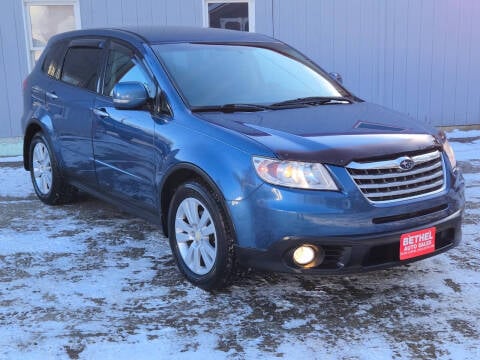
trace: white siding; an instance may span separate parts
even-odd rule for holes
[[[202,26],[202,0],[81,0],[81,10],[82,24],[84,28],[93,27],[127,25],[173,25]]]
[[[21,92],[22,82],[26,75],[28,61],[22,9],[22,2],[15,0],[2,0],[0,8],[0,114],[0,137],[10,137],[19,136],[21,132],[20,119],[22,112],[23,105]]]
[[[436,125],[459,125],[480,124],[480,24],[480,1],[475,0],[255,0],[256,31],[270,35],[291,44],[316,61],[328,71],[336,71],[343,75],[345,85],[360,97],[408,113],[418,119]],[[0,137],[21,136],[20,121],[22,110],[21,84],[27,73],[27,55],[22,0],[2,0],[0,8]],[[81,23],[84,28],[106,26],[131,25],[185,25],[202,26],[202,0],[80,0]]]
[[[320,0],[272,0],[273,12],[273,36],[293,45],[315,60],[328,71],[334,71],[342,74],[346,86],[360,97],[409,114],[415,118],[436,125],[457,125],[480,124],[480,66],[480,24],[480,0],[344,0],[340,1]],[[256,19],[259,24],[263,19]]]

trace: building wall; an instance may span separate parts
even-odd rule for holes
[[[21,132],[20,119],[22,112],[23,105],[21,92],[22,82],[26,75],[28,65],[27,52],[23,14],[23,2],[16,0],[2,0],[0,7],[0,115],[0,138],[20,136]]]
[[[80,0],[82,27],[92,27],[126,25],[170,25],[203,26],[202,0]]]
[[[343,76],[345,85],[360,97],[407,113],[420,120],[436,125],[461,125],[480,124],[480,92],[477,87],[480,82],[480,27],[476,24],[480,16],[480,0],[341,0],[255,0],[255,27],[257,32],[268,34],[293,45],[329,71],[340,72]],[[23,0],[2,0],[0,7],[0,111],[0,138],[21,136],[20,119],[22,111],[21,84],[27,73],[27,51],[23,13]],[[203,25],[203,0],[80,0],[80,7],[82,27],[129,25]]]
[[[273,0],[273,35],[293,45],[315,60],[328,71],[334,71],[342,74],[346,87],[362,98],[409,114],[415,118],[435,125],[480,124],[480,93],[478,86],[480,82],[480,31],[480,0],[347,0],[339,1],[321,0]]]

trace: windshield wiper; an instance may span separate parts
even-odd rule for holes
[[[191,108],[192,112],[222,112],[226,113],[241,112],[253,112],[266,110],[271,108],[268,106],[256,104],[224,104],[226,105],[204,106],[200,106]]]
[[[350,104],[353,102],[351,99],[344,97],[325,97],[313,96],[311,97],[305,97],[288,100],[271,104],[272,105],[268,105],[273,108],[280,107],[285,107],[297,105],[304,106],[315,106],[329,104]]]

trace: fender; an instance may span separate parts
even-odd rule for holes
[[[226,201],[240,201],[244,199],[262,184],[262,182],[253,169],[253,164],[251,160],[251,155],[236,148],[230,146],[230,151],[225,151],[225,143],[220,144],[214,139],[210,139],[210,146],[204,146],[199,142],[195,144],[190,140],[189,147],[179,143],[178,148],[167,153],[157,175],[159,185],[158,189],[162,189],[162,182],[174,171],[180,167],[187,168],[200,174],[211,184],[215,184],[215,186]]]
[[[169,183],[178,179],[180,183],[188,178],[193,174],[199,177],[222,198],[221,205],[227,216],[228,221],[234,237],[236,240],[236,230],[232,218],[229,207],[226,202],[224,195],[222,191],[211,177],[203,170],[199,167],[191,163],[183,162],[179,162],[169,168],[158,187],[159,191],[160,210],[162,226],[165,236],[168,236],[168,209],[171,197],[173,196],[173,184]]]
[[[59,165],[59,169],[63,172],[63,164],[64,164],[60,149],[60,145],[56,139],[57,137],[54,131],[52,119],[47,111],[42,107],[36,109],[31,115],[30,120],[26,123],[24,131],[23,157],[24,161],[24,168],[29,171],[29,154],[30,142],[35,132],[29,131],[33,127],[41,128],[40,129],[47,139],[51,148],[53,149],[55,157]]]

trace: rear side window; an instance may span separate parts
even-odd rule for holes
[[[60,76],[62,61],[66,50],[67,44],[66,42],[57,42],[48,48],[44,61],[42,65],[42,71],[48,75],[55,78],[59,78]]]
[[[99,68],[99,64],[101,60],[102,49],[89,47],[72,47],[67,51],[63,65],[61,80],[67,83],[93,91],[97,91],[97,85]]]

